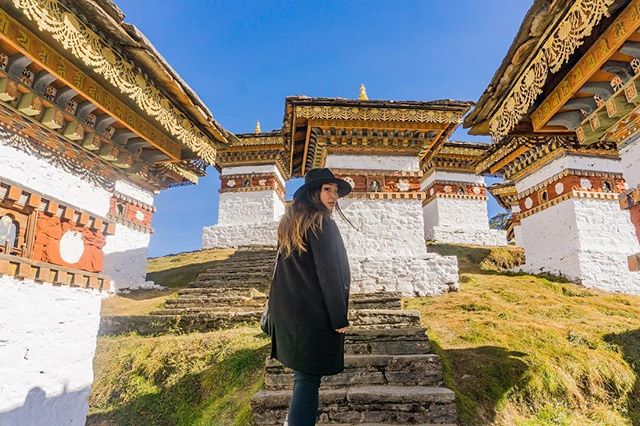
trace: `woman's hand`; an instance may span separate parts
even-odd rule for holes
[[[338,333],[342,333],[343,335],[346,331],[348,327],[344,327],[342,328],[341,328],[334,330]]]

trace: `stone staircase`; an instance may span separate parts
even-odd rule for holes
[[[217,328],[233,326],[237,323],[256,321],[260,318],[271,282],[276,254],[274,248],[257,248],[248,247],[240,249],[229,258],[200,273],[197,278],[186,287],[178,292],[177,298],[167,300],[162,309],[151,312],[150,315],[159,318],[170,317],[179,318],[180,325],[188,331],[205,331]]]
[[[217,262],[209,268],[201,272],[196,279],[178,293],[177,298],[167,300],[162,308],[143,316],[119,316],[101,317],[100,334],[117,334],[131,332],[136,332],[142,335],[159,334],[170,332],[204,332],[216,329],[231,327],[237,324],[259,321],[267,296],[271,281],[276,254],[275,248],[268,246],[249,246],[241,247],[227,259]]]
[[[374,293],[370,294],[352,294],[350,308],[350,327],[345,339],[345,370],[339,375],[323,377],[320,390],[320,404],[318,424],[345,425],[408,425],[455,424],[457,416],[453,391],[443,387],[443,373],[439,357],[432,353],[425,331],[421,326],[418,312],[402,310],[399,293]],[[252,400],[255,426],[282,425],[285,419],[293,386],[292,372],[276,360],[267,359],[264,389],[257,393]]]

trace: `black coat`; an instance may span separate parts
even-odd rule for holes
[[[339,373],[344,369],[344,334],[334,331],[349,325],[347,314],[350,284],[349,266],[346,252],[342,238],[335,222],[328,216],[323,219],[322,231],[318,231],[316,236],[310,230],[305,237],[306,253],[298,254],[296,250],[288,257],[280,256],[277,263],[270,293],[269,312],[273,327],[271,357],[277,359],[287,367],[310,374],[323,375],[331,375]]]

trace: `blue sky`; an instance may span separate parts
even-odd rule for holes
[[[446,98],[465,100],[477,100],[502,60],[531,2],[498,0],[294,1],[117,0],[128,21],[140,28],[167,60],[201,97],[224,127],[236,133],[251,132],[259,119],[264,131],[282,127],[285,97],[291,95],[357,98],[360,82],[365,84],[370,99],[427,100]],[[196,186],[169,189],[158,195],[149,255],[154,256],[200,249],[201,227],[216,223],[219,182],[218,173],[209,167],[208,175]],[[488,140],[467,135],[465,130],[458,130],[452,139],[472,141]],[[491,216],[499,211],[494,200],[490,200],[489,209]],[[289,196],[300,183],[293,180],[288,186]]]

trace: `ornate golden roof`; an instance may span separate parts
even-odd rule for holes
[[[52,114],[39,121],[53,131],[62,126],[61,134],[88,149],[108,148],[109,154],[101,157],[116,167],[126,167],[132,179],[136,179],[133,164],[140,161],[178,181],[197,181],[197,176],[205,171],[201,164],[194,167],[194,161],[205,161],[210,164],[215,163],[216,149],[236,138],[217,123],[205,105],[156,50],[136,27],[123,21],[124,15],[110,0],[7,0],[0,11],[0,85],[0,100],[28,116],[35,116],[33,108],[42,105]],[[15,87],[19,87],[18,96],[10,96]],[[85,145],[83,136],[92,138]]]
[[[427,102],[409,101],[355,100],[331,98],[287,97],[285,105],[285,115],[283,129],[286,147],[290,156],[289,175],[294,176],[303,175],[309,168],[323,166],[328,151],[399,155],[418,155],[422,161],[428,161],[430,157],[458,126],[463,116],[474,103],[451,100],[440,100]]]
[[[465,119],[464,126],[471,127],[471,134],[491,134],[496,140],[509,134],[531,132],[531,126],[529,114],[541,100],[540,95],[549,93],[549,86],[553,87],[566,72],[567,65],[574,59],[574,55],[583,53],[596,39],[602,29],[608,26],[626,5],[634,2],[630,0],[536,0],[527,14],[511,47],[488,87],[480,98],[476,107]],[[558,133],[567,133],[566,129],[558,129]]]

